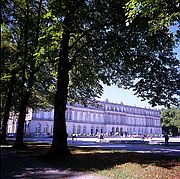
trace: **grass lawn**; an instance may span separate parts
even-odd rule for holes
[[[59,159],[54,159],[50,158],[45,155],[49,149],[50,145],[41,143],[34,143],[30,142],[32,143],[28,143],[28,150],[16,151],[12,149],[10,144],[1,146],[1,170],[2,178],[65,178],[72,177],[85,176],[90,174],[96,178],[114,178],[112,179],[121,178],[144,178],[149,179],[160,178],[164,179],[167,178],[180,179],[180,157],[167,156],[154,154],[148,154],[134,153],[126,151],[105,150],[88,148],[70,148],[73,157],[65,160]],[[81,177],[84,178],[89,178],[87,177]]]

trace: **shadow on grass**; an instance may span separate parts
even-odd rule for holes
[[[28,149],[19,151],[14,150],[8,146],[2,147],[1,154],[1,178],[28,178],[26,177],[35,178],[58,178],[77,177],[82,175],[86,172],[94,172],[111,169],[112,167],[129,163],[138,164],[144,167],[151,165],[167,169],[169,170],[176,166],[180,165],[180,158],[175,157],[171,156],[165,156],[161,155],[153,154],[131,153],[133,152],[103,150],[83,148],[70,148],[72,153],[72,157],[67,159],[62,160],[58,159],[53,159],[47,156],[46,154],[50,146],[44,143],[28,143]]]

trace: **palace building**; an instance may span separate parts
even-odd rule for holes
[[[116,134],[123,135],[142,135],[146,134],[155,135],[162,135],[162,130],[160,122],[160,111],[152,109],[143,108],[134,106],[124,105],[123,103],[119,104],[106,101],[103,102],[98,102],[98,107],[94,106],[88,106],[86,107],[77,103],[72,106],[68,103],[66,113],[66,123],[68,136],[74,134],[81,135],[95,135],[99,133],[110,135]],[[32,112],[32,118],[28,124],[28,130],[26,129],[30,134],[39,134],[46,135],[44,134],[52,135],[53,131],[53,121],[54,111],[49,111],[40,110]]]

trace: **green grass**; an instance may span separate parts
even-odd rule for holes
[[[80,148],[70,147],[71,153],[73,154],[71,158],[62,160],[57,158],[53,159],[46,156],[46,154],[50,146],[49,144],[43,143],[29,142],[31,143],[27,143],[29,149],[20,151],[15,151],[8,146],[12,145],[1,146],[3,159],[2,165],[3,170],[4,178],[8,177],[12,177],[16,174],[22,174],[26,176],[31,175],[27,172],[34,171],[33,176],[42,178],[42,174],[37,176],[37,172],[51,169],[56,170],[60,170],[65,171],[67,170],[86,173],[90,173],[94,175],[102,176],[115,179],[124,178],[143,178],[147,179],[162,178],[162,179],[169,178],[180,178],[180,158],[178,157],[158,155],[156,154],[150,154],[134,153],[126,151],[109,150],[105,150],[89,148]]]

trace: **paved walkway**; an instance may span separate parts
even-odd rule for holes
[[[137,143],[132,144],[128,144],[128,140],[130,142],[133,140],[141,140],[137,138],[109,138],[109,140],[127,140],[127,144],[115,143],[117,144],[112,143],[98,142],[97,138],[78,138],[73,140],[73,142],[71,138],[68,138],[68,145],[72,146],[81,147],[86,147],[90,148],[91,147],[104,149],[115,150],[125,150],[142,153],[150,153],[167,155],[176,156],[180,156],[180,138],[172,138],[171,137],[169,146],[160,145],[158,144],[154,145],[146,144],[139,144],[141,143],[135,144]],[[37,141],[50,143],[52,142],[52,138],[34,138],[26,140],[33,140]],[[162,138],[156,138],[158,139],[153,138],[154,142],[156,140],[162,141],[161,142],[165,140]],[[178,145],[173,145],[173,141],[174,142],[178,143]]]
[[[178,146],[169,146],[155,145],[137,144],[118,144],[104,143],[86,142],[78,141],[80,142],[72,142],[68,144],[70,145],[80,147],[91,147],[104,149],[119,150],[125,150],[142,153],[151,153],[160,154],[176,156],[180,156],[180,147]]]
[[[81,179],[108,179],[105,177],[103,177],[86,172],[73,170],[68,168],[60,168],[57,164],[57,166],[47,162],[44,162],[38,158],[34,157],[32,154],[21,152],[17,152],[13,150],[2,150],[1,153],[1,178],[11,179],[12,178],[58,178]],[[97,138],[79,138],[73,141],[69,137],[68,142],[69,146],[86,147],[91,147],[104,149],[115,150],[126,150],[135,152],[146,153],[150,153],[167,155],[176,156],[180,156],[180,147],[178,146],[151,145],[145,144],[123,144],[103,143],[97,142]],[[24,140],[30,141],[34,141],[52,143],[52,138],[27,138]]]

